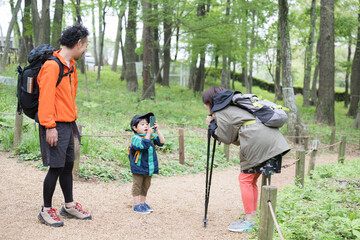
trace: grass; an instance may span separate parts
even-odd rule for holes
[[[317,166],[312,174],[312,179],[305,178],[305,188],[293,184],[286,187],[278,196],[276,207],[276,214],[280,229],[285,239],[303,240],[308,239],[329,240],[360,239],[360,193],[359,189],[360,185],[359,177],[360,167],[360,157],[359,159],[350,161],[345,161],[345,164],[335,163]],[[280,239],[276,230],[273,239]],[[256,239],[257,229],[252,235],[252,239]]]
[[[130,141],[130,133],[126,131],[133,115],[150,111],[154,113],[167,142],[163,148],[157,149],[160,162],[160,175],[167,176],[198,173],[204,171],[206,162],[206,132],[205,118],[208,113],[204,107],[200,95],[194,95],[192,90],[172,84],[168,88],[156,84],[156,100],[144,100],[137,109],[142,92],[141,80],[140,82],[140,90],[136,92],[126,92],[126,81],[119,81],[119,73],[114,73],[106,66],[101,74],[101,82],[96,82],[97,72],[87,72],[91,102],[87,100],[84,75],[79,74],[79,84],[76,102],[78,107],[79,117],[78,123],[83,126],[82,135],[106,135],[110,136],[121,135],[117,137],[92,137],[86,136],[82,138],[80,175],[87,179],[96,178],[106,181],[116,180],[120,182],[131,181],[127,151]],[[32,120],[24,118],[24,124],[23,139],[21,145],[15,149],[15,154],[20,155],[22,160],[33,161],[36,166],[42,166],[35,160],[40,158],[37,129]],[[306,108],[298,107],[303,121],[306,123],[311,136],[317,136],[331,133],[331,127],[321,124],[316,124],[314,120],[315,107]],[[2,149],[10,152],[13,140],[14,115],[0,115],[0,137]],[[16,113],[16,88],[12,86],[5,86],[0,84],[0,112]],[[340,140],[340,133],[360,133],[360,131],[352,128],[353,119],[346,116],[346,110],[341,103],[336,103],[336,121],[341,127],[336,136]],[[233,152],[228,163],[225,159],[220,147],[216,153],[215,167],[220,169],[239,163],[237,150]],[[185,128],[185,166],[178,163],[178,128]],[[253,92],[258,95],[270,100],[274,100],[274,95],[257,87],[253,87]],[[221,84],[208,76],[205,87]],[[348,135],[348,143],[359,141],[357,135]],[[239,82],[235,82],[235,90],[246,92]],[[302,97],[297,95],[296,99],[298,106],[302,105]],[[324,137],[320,140],[325,144],[330,142],[330,137]],[[286,135],[286,126],[280,129]]]

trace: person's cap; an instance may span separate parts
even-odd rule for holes
[[[230,90],[226,89],[225,90],[215,93],[213,100],[213,105],[210,110],[212,112],[218,111],[224,108],[231,103],[234,92]]]
[[[135,127],[135,125],[137,121],[137,120],[142,119],[147,119],[147,122],[150,122],[150,116],[154,116],[155,115],[151,112],[148,113],[140,115],[135,115],[132,119],[130,125],[130,126],[132,130],[134,125]]]

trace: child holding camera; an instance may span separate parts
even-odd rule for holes
[[[148,113],[134,116],[131,121],[130,126],[135,135],[132,137],[131,144],[129,148],[129,158],[133,181],[132,192],[134,203],[134,211],[138,213],[148,214],[154,210],[146,203],[146,198],[148,190],[151,184],[151,179],[153,174],[158,174],[159,170],[157,156],[154,145],[163,146],[165,139],[161,132],[157,123],[156,123],[154,114],[150,112]]]

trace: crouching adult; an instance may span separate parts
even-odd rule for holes
[[[232,104],[232,99],[235,93],[221,87],[211,87],[204,92],[202,98],[206,109],[211,113],[207,117],[206,122],[213,137],[226,144],[232,144],[240,145],[240,161],[241,171],[238,177],[239,181],[242,199],[245,212],[245,217],[240,221],[231,223],[228,229],[235,232],[246,232],[251,231],[255,224],[253,220],[256,216],[258,193],[257,180],[261,174],[269,176],[275,173],[281,173],[281,168],[282,156],[288,152],[290,148],[279,129],[268,127],[255,118],[253,114]]]

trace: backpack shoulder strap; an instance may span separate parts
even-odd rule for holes
[[[53,60],[58,63],[60,71],[59,70],[59,75],[58,80],[56,86],[57,87],[60,83],[64,75],[64,69],[63,65],[60,61],[59,58],[55,57],[56,56],[52,56],[47,59],[49,60]]]

